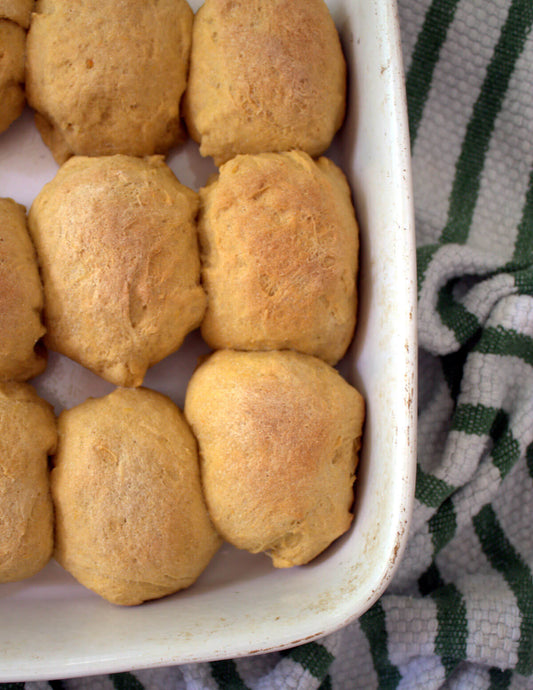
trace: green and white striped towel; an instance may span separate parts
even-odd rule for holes
[[[420,366],[419,456],[414,515],[407,548],[394,581],[382,598],[359,620],[327,638],[279,654],[89,678],[25,684],[29,688],[147,688],[151,690],[284,689],[354,690],[372,688],[533,688],[533,33],[533,0],[400,0],[412,147],[418,247]]]

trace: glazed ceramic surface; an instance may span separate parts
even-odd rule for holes
[[[349,103],[347,119],[328,154],[343,168],[352,186],[361,232],[358,326],[354,343],[339,369],[366,397],[367,416],[357,485],[355,519],[351,530],[308,566],[275,571],[266,555],[253,556],[225,545],[196,584],[182,593],[133,608],[114,607],[79,585],[53,561],[38,576],[22,582],[0,586],[0,681],[11,681],[70,677],[247,655],[283,648],[328,634],[363,614],[387,587],[404,546],[411,510],[415,473],[416,415],[416,287],[414,232],[409,147],[399,32],[395,0],[330,0],[329,5],[338,28],[349,67]],[[10,196],[28,207],[43,185],[55,175],[57,167],[34,126],[32,114],[28,111],[0,137],[0,197]],[[34,384],[58,411],[111,391],[113,387],[62,356],[50,353],[48,370]],[[199,355],[209,351],[195,332],[178,352],[151,369],[144,384],[166,393],[182,407],[187,383]],[[214,170],[212,163],[199,157],[196,145],[191,142],[169,155],[168,162],[183,183],[197,190]]]

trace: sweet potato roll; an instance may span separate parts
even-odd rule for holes
[[[74,408],[61,413],[58,423],[59,439],[51,479],[56,518],[56,536],[55,557],[78,581],[112,603],[131,605],[170,594],[191,585],[206,567],[221,543],[208,516],[201,488],[196,442],[181,412],[169,398],[157,392],[142,388],[138,389],[118,389],[104,398],[88,400]]]
[[[254,553],[267,552],[276,568],[306,564],[348,529],[352,521],[353,486],[358,459],[364,415],[364,403],[360,394],[331,367],[317,358],[293,352],[242,352],[222,350],[215,353],[195,371],[188,386],[185,405],[185,414],[199,442],[203,486],[210,515],[220,535],[237,547]]]
[[[314,156],[320,155],[326,150],[344,118],[346,95],[346,67],[338,34],[326,3],[320,0],[206,0],[195,16],[188,83],[184,99],[184,115],[190,134],[200,145],[201,155],[213,157],[217,166],[239,153],[253,153],[302,149]]]
[[[196,221],[198,202],[197,194],[180,183],[161,157],[139,158],[117,155],[105,157],[73,157],[62,166],[53,180],[42,189],[29,210],[29,226],[38,254],[45,295],[46,342],[51,349],[66,355],[117,386],[140,386],[148,368],[179,348],[186,334],[200,325],[205,307],[205,295],[201,286]]]

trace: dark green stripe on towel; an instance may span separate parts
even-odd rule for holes
[[[448,496],[452,494],[455,489],[444,481],[430,474],[425,473],[418,464],[416,479],[415,496],[419,501],[430,507],[438,508]]]
[[[118,690],[144,690],[144,685],[138,681],[136,677],[132,673],[124,672],[125,673],[110,674],[109,678],[112,682],[115,689]]]
[[[429,595],[438,588],[446,586],[442,578],[435,561],[433,561],[424,573],[420,577],[418,581],[418,587],[421,595],[425,596]]]
[[[450,198],[447,224],[442,233],[442,241],[447,242],[466,243],[477,200],[485,159],[496,118],[500,111],[516,62],[522,51],[533,21],[533,3],[529,0],[514,0],[511,5],[497,44],[487,70],[480,94],[474,106],[472,115],[468,124],[460,155],[457,162],[455,177]]]
[[[406,77],[406,89],[409,117],[409,126],[411,143],[413,147],[422,116],[425,103],[430,90],[434,69],[439,57],[441,48],[445,40],[448,28],[453,18],[458,0],[434,0],[426,13],[423,26],[419,34],[413,51],[411,64]]]
[[[222,690],[247,690],[247,687],[244,683],[237,670],[236,663],[232,660],[223,660],[212,662],[210,664],[212,676]]]
[[[520,333],[515,330],[498,326],[496,327],[488,327],[484,329],[481,337],[474,349],[479,353],[519,357],[527,364],[533,366],[533,339],[528,335]]]
[[[491,505],[486,504],[473,519],[474,527],[484,553],[493,568],[501,573],[514,594],[521,617],[520,637],[516,670],[523,675],[529,675],[533,673],[533,579],[531,570],[515,549],[507,537]]]
[[[442,504],[429,521],[428,526],[434,548],[434,555],[440,552],[451,540],[455,534],[457,526],[457,522],[456,518],[455,509],[451,498],[447,498]]]
[[[390,662],[388,654],[388,638],[386,626],[386,618],[385,613],[380,600],[376,604],[359,619],[360,626],[368,640],[373,662],[374,668],[378,677],[378,681],[380,690],[395,690],[401,679],[401,675],[398,669]]]
[[[316,678],[320,680],[325,678],[334,659],[333,655],[321,644],[313,642],[289,650],[287,656],[298,663]]]
[[[454,584],[450,583],[430,593],[431,598],[435,601],[437,608],[437,614],[438,630],[435,641],[435,651],[441,658],[441,662],[445,669],[446,677],[450,676],[460,662],[466,658],[466,646],[468,634],[468,628],[466,606],[462,595]]]
[[[478,404],[463,403],[457,406],[452,421],[452,429],[456,431],[460,431],[470,435],[489,435],[493,438],[497,438],[508,425],[508,416],[503,410],[489,406]]]
[[[509,416],[504,410],[482,405],[460,404],[454,414],[452,425],[453,430],[460,431],[473,435],[489,435],[493,442],[492,458],[495,466],[499,469],[501,477],[504,478],[520,457],[520,447],[518,442],[513,436],[510,426]]]
[[[430,245],[425,245],[417,249],[417,288],[418,296],[420,296],[421,289],[424,281],[426,272],[435,254],[441,245],[439,244],[434,244]]]
[[[532,443],[527,447],[526,454],[526,460],[528,468],[530,475],[533,480],[533,443]]]
[[[476,334],[480,328],[480,324],[476,316],[467,310],[465,306],[455,299],[454,292],[454,286],[456,281],[452,280],[442,287],[438,293],[437,310],[442,323],[453,332],[457,341],[460,345],[464,344]]]
[[[503,670],[496,668],[492,667],[489,671],[490,686],[489,686],[488,690],[507,690],[510,686],[512,679],[512,673],[509,669]]]
[[[533,262],[533,168],[530,173],[527,193],[525,203],[522,212],[521,220],[518,226],[518,232],[513,255],[513,261],[520,262],[526,261]]]

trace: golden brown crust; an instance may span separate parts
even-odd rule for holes
[[[200,152],[205,156],[212,156],[218,166],[238,153],[257,153],[265,151],[281,151],[297,148],[316,156],[324,152],[343,121],[345,109],[346,69],[338,34],[326,4],[321,0],[207,0],[197,12],[194,23],[189,78],[184,100],[184,115],[191,136],[200,143]]]
[[[41,318],[43,306],[43,291],[38,271],[36,255],[26,227],[26,215],[24,207],[9,199],[0,199],[0,331],[2,335],[0,342],[0,380],[27,380],[41,373],[46,365],[45,351],[40,341],[45,331]]]
[[[348,185],[340,169],[325,157],[316,162],[303,152],[238,156],[221,167],[219,177],[201,191],[201,210],[199,218],[199,233],[202,257],[202,280],[208,296],[208,304],[202,327],[203,338],[215,349],[228,348],[250,350],[293,349],[320,357],[333,364],[343,356],[352,338],[356,319],[356,282],[358,251],[358,230]]]
[[[23,110],[25,102],[24,85],[24,68],[26,32],[22,27],[11,21],[0,19],[0,132],[6,130],[13,121],[19,117]]]
[[[0,0],[0,19],[8,19],[16,23],[27,30],[30,24],[31,15],[34,4],[34,0]]]
[[[140,386],[147,368],[178,349],[186,335],[200,324],[205,308],[205,295],[200,285],[200,268],[195,220],[198,202],[196,193],[181,185],[160,156],[142,159],[118,155],[98,158],[74,157],[62,166],[54,179],[43,188],[30,209],[29,226],[38,254],[45,294],[45,320],[49,347],[70,357],[116,385]]]
[[[51,557],[53,545],[53,513],[49,486],[48,455],[53,452],[56,442],[56,430],[55,419],[51,406],[39,397],[31,386],[25,383],[5,382],[0,384],[0,582],[17,581],[31,576],[44,567]]]
[[[26,83],[28,102],[37,112],[36,122],[46,143],[60,164],[71,155],[107,155],[118,153],[142,156],[165,152],[184,138],[180,118],[180,101],[186,84],[193,15],[186,0],[160,0],[156,5],[140,0],[78,0],[73,8],[72,0],[37,0],[28,37]]]
[[[133,605],[172,593],[192,584],[208,564],[221,542],[209,519],[201,488],[196,442],[183,416],[171,400],[161,394],[145,389],[116,389],[113,393],[101,399],[91,399],[59,416],[59,441],[51,479],[56,515],[56,559],[84,585],[113,603],[124,605]]]
[[[335,539],[347,530],[352,520],[353,485],[364,416],[364,403],[359,393],[332,368],[321,360],[294,352],[238,352],[226,350],[214,353],[192,376],[186,395],[185,414],[199,443],[204,492],[212,520],[222,537],[239,548],[254,552],[267,551],[277,568],[304,564],[319,554]]]

